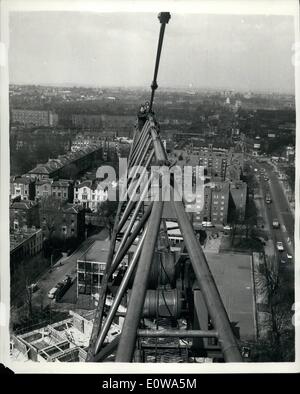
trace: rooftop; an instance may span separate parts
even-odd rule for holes
[[[106,263],[109,251],[110,244],[110,240],[95,240],[93,244],[91,245],[87,251],[83,253],[79,259],[79,260],[84,261],[97,262]],[[129,250],[130,252],[134,252],[137,246],[133,245],[132,245]],[[116,242],[116,247],[118,247],[119,242]]]
[[[251,256],[243,254],[233,254],[229,253],[224,254],[206,253],[207,260],[224,304],[226,310],[229,316],[230,321],[236,324],[239,329],[241,339],[254,339],[256,334],[255,321],[254,288],[253,290],[251,263]]]
[[[10,251],[14,250],[16,248],[31,237],[40,232],[43,230],[32,227],[33,228],[20,229],[16,231],[17,230],[11,230],[10,233]]]

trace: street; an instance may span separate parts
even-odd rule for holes
[[[105,230],[85,240],[69,257],[61,259],[37,281],[38,289],[32,296],[33,305],[39,305],[41,304],[45,306],[51,302],[51,299],[48,298],[48,294],[49,290],[56,286],[57,283],[62,281],[66,275],[69,275],[73,280],[76,276],[76,272],[77,268],[76,265],[77,261],[84,252],[87,251],[94,241],[96,239],[103,239],[107,238],[107,233]]]
[[[283,189],[273,168],[269,163],[256,163],[254,164],[258,171],[256,173],[256,177],[263,192],[265,211],[270,229],[270,236],[273,241],[277,260],[279,263],[279,273],[281,277],[290,290],[294,291],[294,217],[291,211],[286,198],[285,198]],[[278,219],[280,226],[277,230],[272,227],[273,219]],[[283,252],[278,251],[276,244],[278,241],[283,243],[284,248]],[[265,201],[266,193],[270,193],[272,202],[268,204]],[[269,179],[267,182],[265,179],[265,175],[261,175],[263,170]],[[287,260],[287,253],[292,255],[292,260]]]
[[[272,204],[266,204],[267,208],[267,213],[271,223],[275,217],[279,220],[280,225],[280,229],[272,229],[273,238],[275,242],[279,241],[283,242],[285,250],[290,254],[294,256],[294,217],[290,210],[289,206],[283,191],[282,187],[279,182],[278,178],[274,172],[273,168],[269,164],[265,163],[258,166],[261,168],[265,169],[268,177],[270,181],[266,181],[260,176],[260,180],[263,189],[265,193],[269,190],[272,198]]]

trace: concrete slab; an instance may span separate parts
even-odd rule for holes
[[[231,321],[236,323],[236,325],[239,329],[241,339],[254,339],[256,334],[254,295],[253,283],[251,265],[251,256],[245,254],[231,253],[218,254],[205,252],[207,260],[227,312]]]

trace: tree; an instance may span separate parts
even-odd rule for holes
[[[109,239],[111,239],[113,229],[115,221],[115,218],[118,206],[118,202],[116,201],[111,201],[107,200],[102,203],[98,208],[98,213],[101,217],[103,221],[104,225],[104,227],[108,230],[109,234]]]
[[[56,230],[62,214],[62,201],[51,196],[41,198],[39,203],[40,207],[40,217],[41,225],[47,232],[47,238],[51,239],[53,237]]]
[[[256,224],[257,226],[257,209],[253,199],[248,199],[246,209],[245,219],[244,223],[246,230],[246,239],[248,239],[251,234],[253,229]]]
[[[292,322],[291,300],[283,285],[281,278],[278,273],[277,265],[275,260],[275,256],[265,256],[265,264],[261,265],[257,279],[257,285],[266,290],[268,301],[268,308],[270,315],[270,321],[265,328],[269,331],[269,335],[265,338],[261,338],[254,344],[252,344],[253,352],[252,361],[271,362],[293,361],[295,356],[294,329]]]

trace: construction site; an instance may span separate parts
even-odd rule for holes
[[[222,256],[204,251],[194,228],[190,215],[171,175],[167,186],[170,191],[170,201],[165,200],[167,172],[174,164],[169,159],[160,136],[159,120],[155,117],[154,98],[157,87],[157,77],[165,29],[170,19],[169,12],[163,12],[158,15],[160,29],[153,81],[151,85],[151,98],[139,111],[128,159],[126,198],[120,198],[110,242],[96,241],[77,263],[77,298],[81,293],[92,298],[94,310],[79,313],[71,311],[68,319],[23,334],[11,336],[11,354],[14,359],[20,361],[57,362],[126,362],[147,363],[154,362],[167,363],[242,362],[247,356],[241,344],[246,341],[255,340],[257,333],[252,259],[249,255],[229,254]],[[152,172],[147,182],[143,182],[143,174],[139,170],[149,171],[151,166],[156,166],[158,175],[156,187],[151,184],[154,176]],[[130,199],[138,192],[140,199]]]

